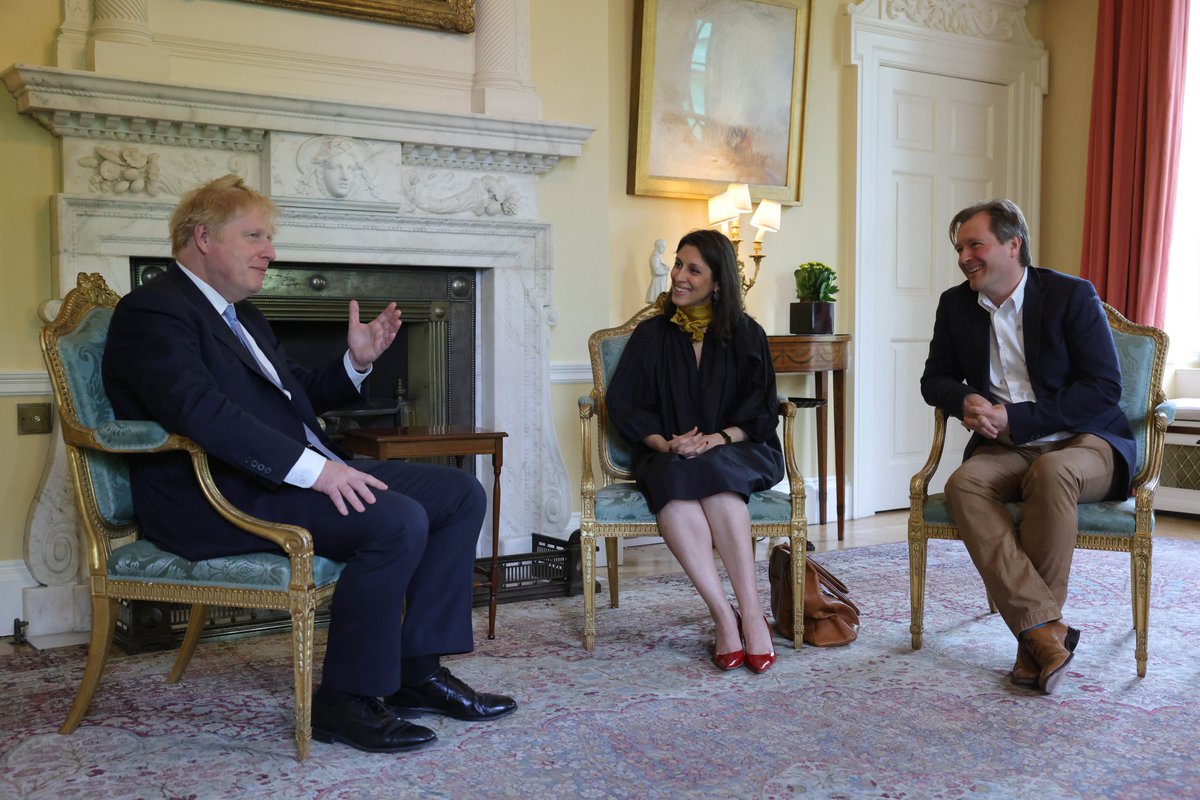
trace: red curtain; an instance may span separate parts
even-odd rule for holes
[[[1100,0],[1095,56],[1081,275],[1093,282],[1101,298],[1134,321],[1162,328],[1165,317],[1169,250],[1181,129],[1189,0]]]

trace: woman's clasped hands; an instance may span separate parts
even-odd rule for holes
[[[717,445],[724,443],[722,437],[718,434],[704,434],[699,432],[697,427],[693,427],[692,429],[682,434],[677,435],[666,441],[666,451],[688,458],[697,456]]]

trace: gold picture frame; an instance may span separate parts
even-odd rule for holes
[[[636,7],[628,190],[630,194],[679,198],[707,198],[723,192],[729,183],[749,183],[754,200],[766,198],[793,205],[801,201],[802,154],[811,0],[638,0]]]
[[[475,0],[243,0],[252,2],[297,10],[331,14],[385,23],[465,33],[472,33],[475,28]]]

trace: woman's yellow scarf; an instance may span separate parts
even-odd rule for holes
[[[713,308],[711,302],[700,306],[686,307],[677,307],[671,321],[691,336],[693,342],[701,342],[704,337],[704,333],[712,318]]]

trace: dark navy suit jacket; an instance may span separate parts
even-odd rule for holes
[[[1007,404],[1011,440],[1017,446],[1059,431],[1094,434],[1108,442],[1115,452],[1112,497],[1127,498],[1137,451],[1127,419],[1120,408],[1121,374],[1116,349],[1103,307],[1091,282],[1051,270],[1028,266],[1022,320],[1026,362],[1036,401]],[[960,419],[964,398],[973,392],[989,398],[990,314],[977,303],[978,294],[965,282],[942,293],[920,389],[925,401]],[[964,460],[986,439],[975,433],[966,445]]]
[[[245,508],[254,499],[277,490],[307,444],[303,424],[317,432],[334,453],[343,453],[323,436],[315,414],[361,398],[340,360],[311,372],[286,359],[265,317],[247,301],[236,304],[237,316],[270,360],[292,397],[290,401],[261,371],[254,360],[210,302],[176,265],[121,299],[111,321],[103,362],[104,385],[118,418],[152,420],[197,442],[208,454],[216,484],[234,505]],[[214,511],[202,495],[187,454],[166,452],[130,459],[133,497],[143,535],[190,560],[270,549],[270,544],[229,524]]]

